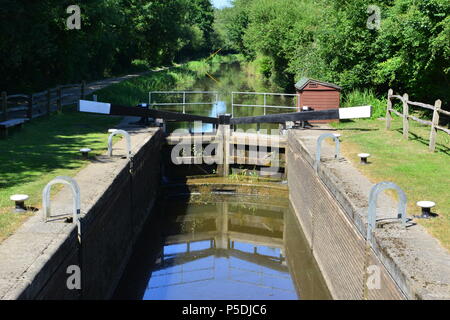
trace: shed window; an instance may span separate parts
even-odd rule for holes
[[[318,86],[318,84],[316,83],[311,83],[310,85],[309,83],[309,88],[317,88]]]

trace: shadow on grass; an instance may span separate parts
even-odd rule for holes
[[[100,134],[106,134],[106,130],[119,122],[117,118],[77,113],[74,107],[67,107],[63,114],[51,116],[47,118],[37,119],[25,125],[22,131],[16,131],[6,139],[0,139],[0,188],[8,188],[38,180],[42,176],[58,169],[78,169],[85,163],[78,150],[83,147],[89,147],[95,151],[103,150],[107,145]]]
[[[430,142],[429,138],[424,138],[410,131],[409,132],[409,139],[412,141],[416,141],[428,147]],[[450,148],[447,146],[441,143],[436,142],[436,151],[439,152],[443,153],[447,155],[450,155]],[[401,134],[403,134],[403,130],[401,129],[402,128],[394,130]]]

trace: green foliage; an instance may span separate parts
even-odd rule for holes
[[[423,199],[429,199],[436,202],[438,206],[432,211],[439,214],[439,218],[427,220],[419,220],[419,223],[426,227],[429,232],[439,240],[443,246],[450,250],[450,200],[450,191],[447,178],[450,174],[449,158],[450,140],[446,133],[439,131],[437,137],[437,149],[435,153],[430,153],[428,149],[430,130],[430,126],[426,126],[413,121],[410,121],[409,140],[405,140],[402,136],[402,118],[394,118],[391,125],[393,130],[385,130],[386,122],[377,120],[357,120],[346,122],[334,123],[333,125],[342,135],[341,149],[344,156],[352,162],[365,175],[371,178],[372,182],[391,181],[397,183],[408,195],[408,215],[421,215],[420,208],[415,204]],[[356,155],[361,152],[372,154],[370,166],[359,166],[359,159]]]
[[[81,30],[67,30],[66,19],[70,16],[66,12],[66,8],[73,3],[67,0],[26,1],[22,0],[0,0],[0,48],[2,76],[0,80],[0,88],[9,92],[29,92],[46,88],[54,85],[100,78],[136,69],[132,61],[139,60],[148,67],[171,64],[175,60],[182,60],[200,54],[209,53],[213,37],[214,10],[209,0],[85,0],[80,3],[81,13]]]
[[[42,200],[41,193],[46,184],[57,176],[72,176],[89,163],[81,157],[80,148],[88,147],[93,150],[91,155],[98,155],[103,153],[107,150],[108,129],[117,125],[120,119],[112,117],[78,113],[74,106],[65,108],[63,113],[36,119],[26,125],[22,130],[13,133],[6,139],[0,139],[0,242],[10,235],[29,215],[20,215],[11,212],[12,204],[9,197],[14,194],[28,193],[31,199],[26,203],[32,207],[40,206]]]
[[[389,86],[401,93],[407,92],[418,101],[431,102],[437,99],[443,100],[444,106],[448,106],[449,97],[450,49],[450,2],[446,0],[381,0],[370,2],[363,0],[280,0],[276,1],[264,0],[235,0],[234,7],[217,14],[221,19],[220,29],[227,44],[245,55],[246,59],[260,61],[260,71],[278,85],[292,91],[292,84],[301,77],[306,76],[336,83],[344,88],[344,92],[369,89],[375,93],[385,95]],[[381,11],[381,28],[372,30],[366,26],[370,16],[367,5],[377,5]]]
[[[386,116],[386,101],[383,99],[379,99],[372,90],[364,89],[366,90],[356,90],[351,92],[344,96],[343,101],[341,104],[341,107],[352,107],[368,105],[372,105],[372,119],[377,119]]]

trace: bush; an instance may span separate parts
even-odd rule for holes
[[[372,90],[366,90],[361,91],[359,90],[355,90],[345,95],[342,103],[340,107],[352,107],[370,105],[373,107],[372,112],[372,119],[377,119],[385,116],[386,112],[386,101],[378,98]]]

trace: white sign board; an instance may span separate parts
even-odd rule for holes
[[[363,106],[359,107],[341,108],[339,110],[339,119],[343,120],[344,119],[351,119],[366,118],[370,118],[372,114],[372,107],[370,106]]]
[[[80,112],[84,112],[102,114],[110,114],[111,104],[105,103],[96,102],[94,101],[80,100],[79,103],[79,110]]]

